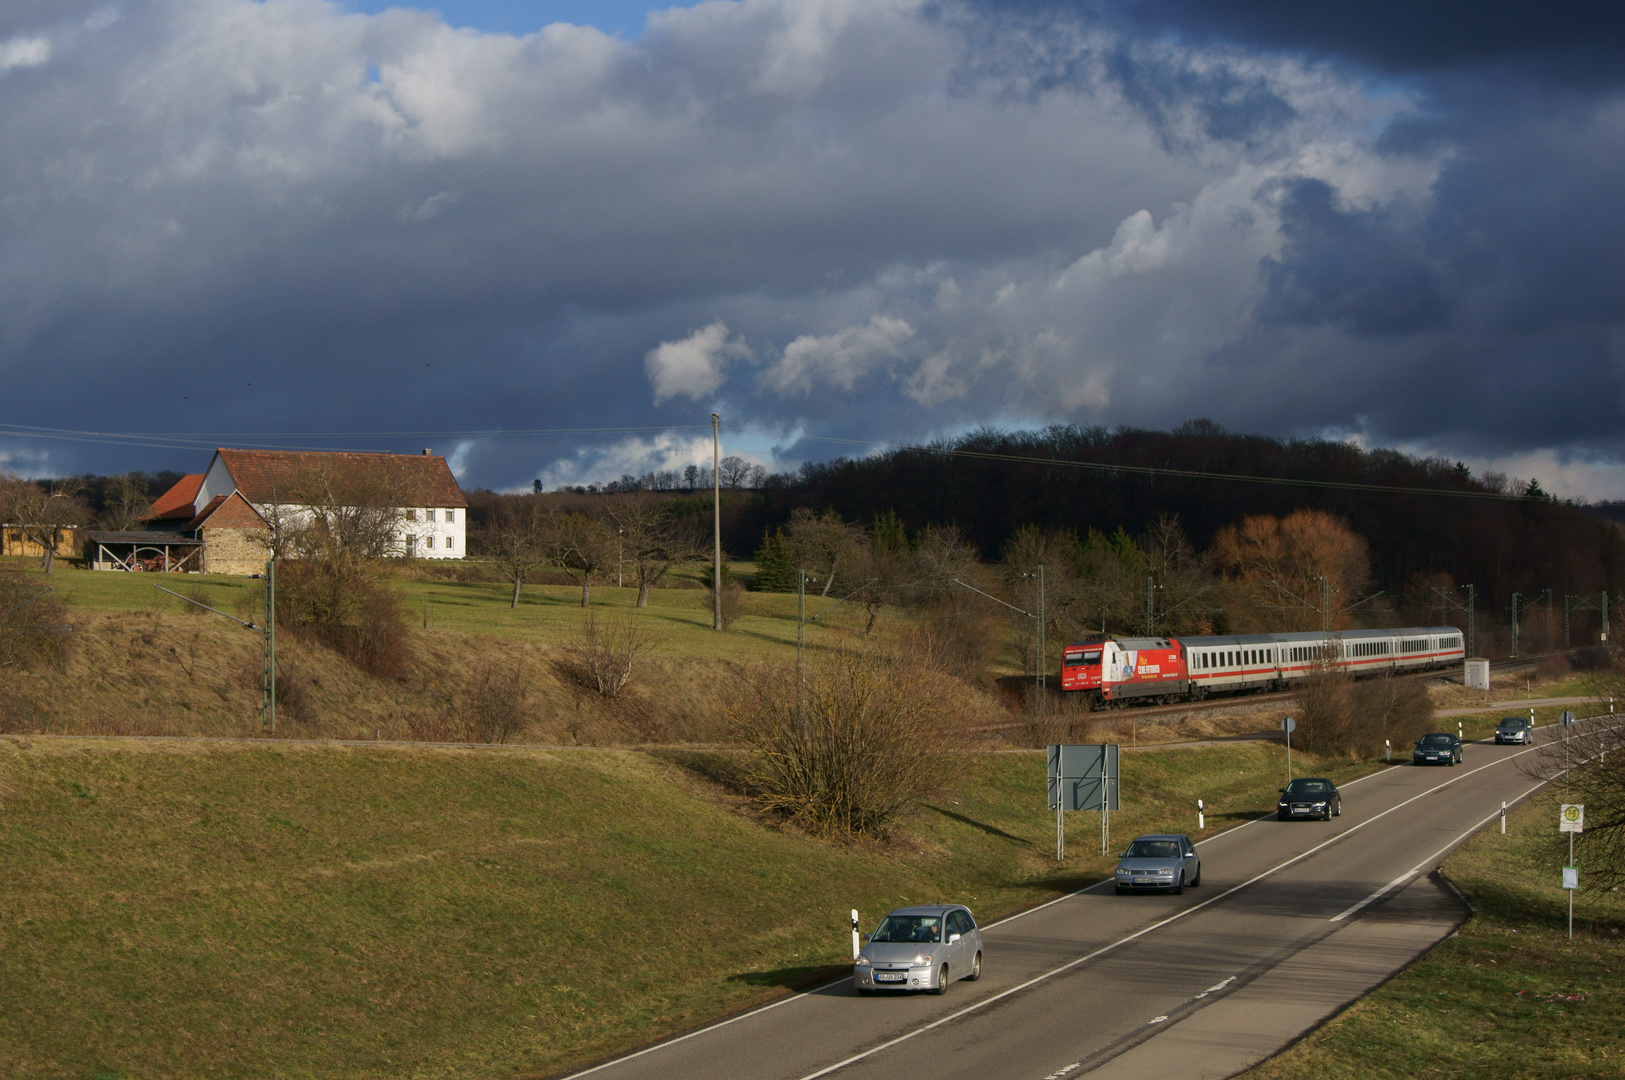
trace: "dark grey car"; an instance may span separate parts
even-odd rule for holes
[[[1507,743],[1526,744],[1531,737],[1532,725],[1528,717],[1518,716],[1508,716],[1499,721],[1494,733],[1494,740],[1497,745]]]
[[[886,989],[945,993],[950,983],[962,978],[973,982],[981,977],[982,951],[979,930],[969,909],[960,904],[916,906],[897,910],[887,915],[868,939],[854,965],[854,983],[862,996]]]
[[[1184,834],[1148,834],[1136,838],[1123,853],[1115,872],[1116,891],[1119,895],[1138,891],[1168,891],[1181,894],[1186,885],[1195,887],[1201,884],[1201,864],[1190,838]]]

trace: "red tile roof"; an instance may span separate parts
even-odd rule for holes
[[[201,528],[232,528],[236,529],[249,528],[268,529],[267,523],[236,491],[229,495],[215,496],[200,513],[185,526],[183,531],[195,531]]]
[[[344,452],[261,451],[220,448],[217,452],[227,468],[237,488],[250,503],[296,502],[298,488],[324,470],[332,474],[338,482],[353,481],[364,486],[396,491],[398,505],[429,508],[457,508],[469,505],[443,456]]]
[[[191,474],[186,476],[157,499],[146,516],[146,520],[185,520],[196,516],[195,502],[205,474]]]

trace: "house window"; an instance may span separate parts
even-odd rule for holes
[[[404,544],[407,557],[413,557],[416,553],[416,546],[417,536],[408,533],[404,538]]]
[[[411,522],[416,522],[416,510],[409,508],[404,511],[404,520]]]
[[[445,539],[445,546],[448,550],[454,548],[454,538],[448,535]]]
[[[435,510],[431,509],[427,509],[425,512],[425,520],[431,523],[435,521]]]
[[[445,511],[445,521],[448,523],[455,523],[455,512],[452,508]]]

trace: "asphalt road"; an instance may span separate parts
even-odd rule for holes
[[[983,928],[985,967],[981,981],[954,983],[946,995],[881,995],[860,999],[848,978],[573,1075],[598,1080],[639,1080],[674,1077],[740,1080],[810,1080],[815,1077],[874,1078],[921,1072],[940,1078],[1051,1080],[1086,1076],[1225,1077],[1269,1055],[1381,981],[1449,933],[1464,915],[1461,904],[1427,875],[1450,850],[1538,786],[1518,765],[1533,752],[1521,747],[1469,744],[1461,766],[1393,767],[1346,786],[1343,816],[1328,822],[1257,820],[1200,841],[1204,883],[1180,896],[1115,896],[1109,881]]]

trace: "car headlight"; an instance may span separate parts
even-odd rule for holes
[[[861,955],[854,960],[855,966],[870,966],[870,960],[866,957]]]
[[[1327,801],[1323,800],[1312,803],[1312,806],[1318,808],[1322,808],[1327,805]]]
[[[1118,868],[1115,872],[1116,877],[1127,877],[1131,876],[1131,872],[1126,869]]]
[[[932,962],[931,957],[926,955],[917,955],[913,960],[913,966],[930,966]]]

